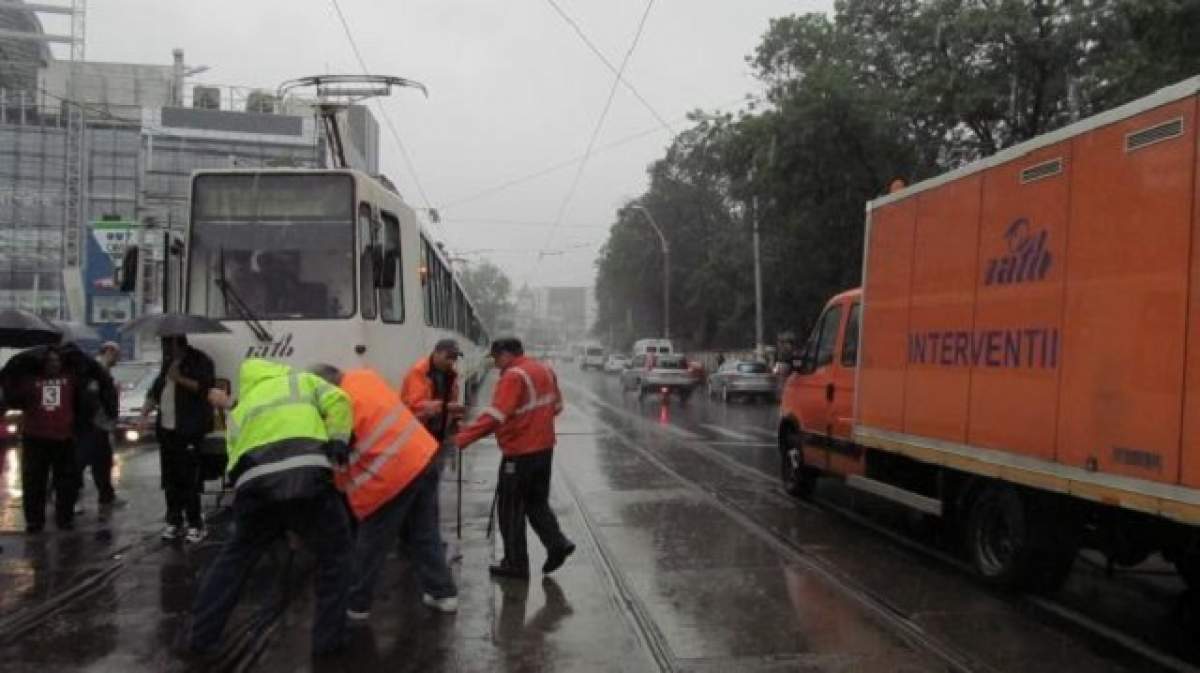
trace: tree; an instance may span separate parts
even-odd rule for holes
[[[672,245],[672,333],[694,347],[737,347],[752,343],[754,307],[750,228],[755,217],[759,221],[767,335],[786,330],[803,331],[829,295],[860,283],[864,203],[881,194],[893,177],[919,181],[1200,73],[1200,0],[839,0],[833,15],[809,14],[774,18],[748,62],[766,88],[765,101],[736,116],[693,115],[692,123],[649,168],[650,187],[635,201],[651,210]],[[661,329],[661,257],[656,239],[636,209],[620,207],[597,265],[598,335],[611,332],[629,340]]]
[[[511,281],[499,267],[486,259],[466,267],[462,273],[461,279],[467,294],[473,303],[481,321],[489,330],[496,328],[499,319],[512,313],[514,307],[511,301]]]

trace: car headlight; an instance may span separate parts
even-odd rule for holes
[[[135,429],[127,429],[124,434],[124,438],[126,442],[134,443],[140,441],[141,435],[139,431]]]
[[[18,425],[14,423],[11,423],[6,426],[6,430],[8,434],[13,435],[17,434],[19,429]]]

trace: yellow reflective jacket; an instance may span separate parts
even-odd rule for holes
[[[351,402],[343,391],[311,373],[293,371],[288,365],[252,357],[242,363],[239,373],[239,399],[237,405],[227,416],[227,472],[239,493],[247,486],[270,491],[273,499],[310,497],[314,488],[332,481],[332,469],[324,449],[328,441],[348,442],[353,423]]]

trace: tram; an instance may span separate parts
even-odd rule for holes
[[[197,171],[192,178],[189,221],[176,300],[167,302],[183,311],[220,320],[232,333],[191,336],[190,342],[213,358],[218,378],[236,387],[237,369],[246,357],[263,357],[302,367],[324,362],[345,369],[369,365],[398,387],[406,370],[443,338],[456,338],[465,354],[459,364],[463,384],[471,388],[483,378],[488,337],[467,294],[442,251],[418,223],[414,211],[382,180],[352,169],[235,169]]]

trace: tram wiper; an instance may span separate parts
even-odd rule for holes
[[[219,276],[216,280],[216,284],[221,291],[227,310],[231,304],[241,320],[245,322],[256,338],[263,342],[270,342],[274,340],[273,336],[259,320],[227,279],[225,271],[225,259],[224,250],[222,246],[219,250]]]

